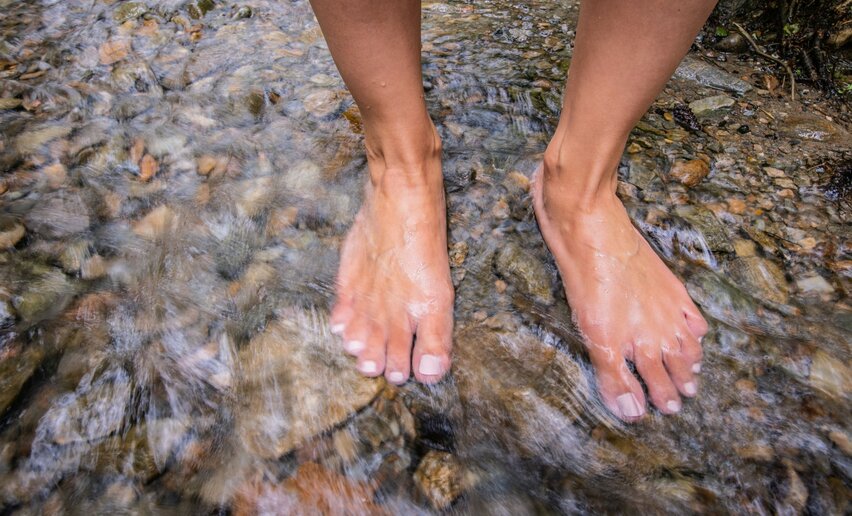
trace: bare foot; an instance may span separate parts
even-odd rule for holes
[[[680,395],[691,397],[697,394],[696,374],[700,371],[701,349],[700,340],[707,331],[707,324],[684,287],[633,226],[623,206],[614,192],[600,195],[589,209],[578,209],[570,191],[553,178],[545,168],[540,168],[534,180],[534,207],[538,223],[545,240],[556,260],[573,313],[596,371],[599,391],[606,406],[622,420],[631,421],[641,418],[646,411],[643,388],[628,368],[626,360],[633,362],[647,387],[652,402],[663,414],[677,413],[681,407]]]
[[[387,166],[383,159],[373,156],[369,160],[371,182],[367,185],[364,203],[342,247],[338,277],[337,300],[331,316],[332,331],[342,335],[346,351],[357,357],[357,369],[366,376],[384,375],[393,384],[404,384],[413,370],[416,379],[427,384],[438,381],[449,369],[452,334],[453,289],[450,275],[446,236],[446,209],[440,160],[440,144],[435,135],[435,144],[422,162],[409,162],[402,168]]]

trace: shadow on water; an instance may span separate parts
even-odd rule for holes
[[[632,134],[619,170],[619,191],[633,219],[686,285],[712,323],[705,345],[702,393],[673,418],[652,411],[640,425],[622,426],[602,406],[554,266],[538,234],[528,198],[529,180],[556,122],[578,9],[574,2],[424,4],[424,84],[431,111],[444,141],[453,282],[457,291],[454,369],[439,386],[392,386],[359,376],[326,326],[339,245],[358,208],[365,164],[360,115],[338,77],[307,2],[119,1],[0,2],[0,239],[0,506],[8,513],[420,513],[505,514],[640,511],[652,513],[717,512],[842,514],[849,511],[850,453],[849,289],[848,200],[823,196],[820,164],[841,158],[848,132],[812,115],[780,116],[783,102],[744,88],[740,79],[691,57]],[[702,116],[703,131],[686,130],[670,114],[683,102],[720,94],[738,95],[735,109]],[[733,126],[760,125],[758,107],[780,119],[769,131],[737,132]],[[696,182],[672,171],[684,162],[704,173]]]

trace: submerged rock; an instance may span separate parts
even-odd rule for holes
[[[25,217],[25,225],[32,231],[48,238],[60,238],[83,232],[90,227],[90,209],[78,195],[58,195],[40,201],[35,206]]]
[[[473,480],[456,457],[452,454],[431,449],[422,459],[414,474],[414,480],[420,490],[436,510],[443,510],[450,506],[470,485]]]
[[[0,363],[0,415],[3,415],[11,404],[17,397],[25,383],[30,379],[43,360],[44,352],[40,346],[23,344],[19,342],[8,346],[4,349]]]
[[[835,358],[823,350],[817,350],[813,355],[808,379],[811,386],[837,399],[847,399],[852,391],[852,368],[842,361]]]
[[[669,172],[669,176],[688,187],[694,187],[709,174],[710,169],[705,161],[698,159],[687,161],[676,161]]]
[[[495,266],[498,273],[505,278],[523,294],[531,297],[537,302],[546,305],[551,305],[554,301],[551,285],[550,276],[542,260],[537,257],[527,250],[512,242],[509,242],[497,252],[495,259]]]
[[[296,448],[311,437],[338,424],[373,400],[385,384],[383,378],[366,378],[358,373],[353,363],[343,352],[338,339],[329,332],[326,318],[316,313],[290,309],[280,313],[277,321],[271,322],[264,333],[255,338],[239,352],[238,365],[243,380],[237,390],[237,398],[240,402],[237,432],[244,447],[261,458],[277,458]]]

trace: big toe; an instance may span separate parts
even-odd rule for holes
[[[451,313],[438,315],[427,315],[418,322],[417,331],[412,361],[415,378],[419,381],[425,383],[434,383],[438,381],[446,374],[450,367],[450,353],[452,345],[452,329],[453,325]]]
[[[640,419],[645,413],[645,398],[640,384],[630,372],[625,361],[623,358],[604,363],[596,362],[595,365],[598,388],[604,403],[615,416],[627,422],[632,422]]]

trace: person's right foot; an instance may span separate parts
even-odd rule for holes
[[[446,210],[441,169],[440,143],[435,133],[434,142],[430,142],[422,160],[408,161],[401,167],[388,168],[384,160],[377,156],[368,158],[371,180],[367,187],[363,205],[342,247],[337,289],[337,300],[331,316],[332,331],[342,335],[346,351],[357,357],[357,369],[366,376],[384,375],[393,384],[405,383],[412,372],[419,381],[429,384],[438,380],[449,370],[453,322],[453,289],[450,277],[446,232]]]

